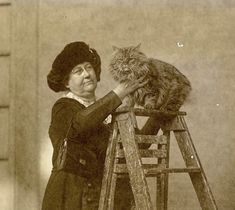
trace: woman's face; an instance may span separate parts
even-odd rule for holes
[[[84,97],[88,97],[92,95],[94,95],[95,90],[97,86],[97,81],[95,72],[92,66],[89,62],[85,62],[80,64],[79,64],[73,68],[69,76],[69,78],[68,83],[66,87],[70,89],[71,91],[72,92],[79,96]]]

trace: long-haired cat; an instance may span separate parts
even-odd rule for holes
[[[143,76],[147,76],[144,78],[150,80],[144,87],[140,88],[134,92],[131,96],[136,104],[144,107],[150,109],[158,109],[162,111],[178,111],[184,102],[186,98],[191,90],[191,86],[189,80],[178,70],[173,66],[165,62],[152,58],[148,58],[145,54],[140,51],[140,44],[135,47],[125,47],[123,48],[113,47],[114,51],[114,55],[111,60],[110,65],[110,70],[115,80],[119,82],[126,82],[137,79]]]

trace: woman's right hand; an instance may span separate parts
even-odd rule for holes
[[[145,76],[142,77],[137,80],[130,81],[122,83],[121,83],[114,89],[113,90],[119,97],[122,100],[128,95],[133,92],[139,88],[143,87],[144,86],[148,83],[148,80],[145,79]]]

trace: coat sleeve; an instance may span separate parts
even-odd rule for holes
[[[80,111],[74,116],[73,121],[73,125],[75,129],[76,127],[77,132],[85,132],[94,128],[104,121],[105,118],[111,113],[122,103],[119,97],[112,91],[107,94],[107,95],[100,99],[90,106]]]
[[[119,97],[112,91],[100,99],[95,102],[95,103],[88,107],[80,106],[73,106],[69,103],[64,102],[60,103],[56,103],[53,108],[52,123],[51,127],[56,126],[57,129],[52,129],[57,132],[57,136],[60,132],[61,136],[65,137],[68,130],[71,124],[71,132],[69,132],[69,135],[74,135],[86,133],[94,129],[101,124],[106,117],[110,114],[122,103]]]

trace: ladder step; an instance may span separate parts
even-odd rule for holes
[[[167,156],[167,150],[165,149],[150,149],[152,150],[139,149],[140,156],[142,157],[146,157],[161,158],[166,158]],[[120,149],[116,151],[116,158],[125,158],[124,150],[122,149]]]
[[[201,172],[200,168],[196,167],[191,167],[189,168],[165,168],[159,169],[161,168],[151,169],[146,169],[147,171],[146,170],[146,175],[149,176],[161,173],[199,173]]]
[[[159,144],[166,145],[167,143],[167,137],[164,135],[156,136],[158,135],[135,135],[135,139],[137,143],[143,143],[150,144],[148,143],[155,144]],[[118,142],[121,142],[121,140],[119,137]]]
[[[199,167],[180,168],[164,168],[164,164],[143,164],[144,171],[145,175],[149,177],[151,176],[155,176],[161,173],[200,173],[201,171]],[[128,172],[128,170],[126,164],[116,164],[114,171],[117,174],[127,174]]]
[[[114,114],[118,114],[125,113],[132,111],[133,111],[136,116],[151,116],[156,115],[154,116],[159,116],[163,117],[164,116],[165,118],[179,115],[186,115],[186,112],[179,111],[177,112],[167,111],[169,112],[164,112],[159,110],[153,109],[149,109],[135,108],[123,107],[119,107],[121,108],[117,108]]]

